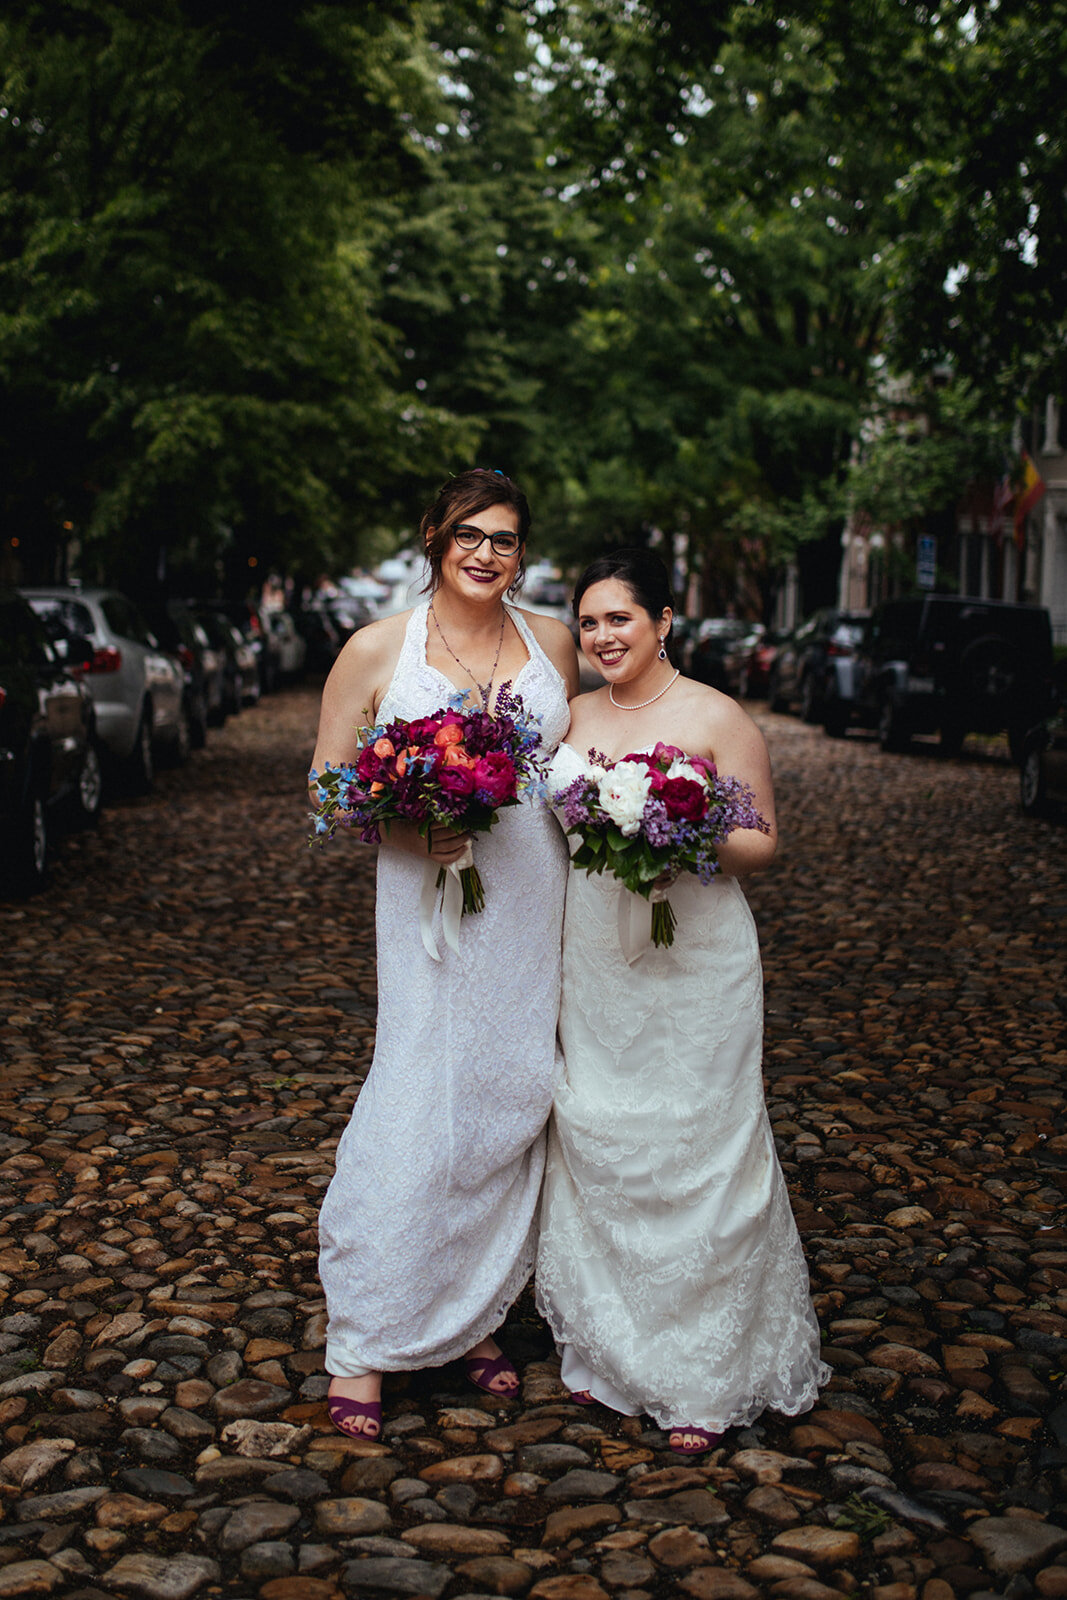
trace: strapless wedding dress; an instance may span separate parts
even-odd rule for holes
[[[819,1358],[819,1332],[810,1299],[807,1269],[772,1139],[762,1087],[762,972],[755,924],[737,879],[722,876],[706,886],[684,873],[668,892],[677,920],[673,947],[647,950],[628,966],[619,943],[619,880],[578,870],[570,873],[565,914],[560,1035],[565,1064],[550,1125],[537,1270],[537,1302],[563,1354],[563,1381],[630,1415],[646,1412],[665,1428],[689,1423],[715,1432],[752,1421],[767,1407],[793,1416],[811,1407],[830,1372]],[[551,766],[550,794],[579,776],[584,764],[576,751],[562,743]]]

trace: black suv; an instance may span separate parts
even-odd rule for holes
[[[851,721],[878,729],[883,750],[905,750],[913,735],[938,732],[944,752],[957,753],[967,732],[1008,734],[1013,760],[1019,761],[1028,728],[1034,723],[1034,710],[1047,702],[1051,692],[1053,654],[1049,613],[1041,606],[956,596],[930,595],[883,602],[874,609],[856,651],[856,697],[851,706]]]
[[[17,593],[0,588],[0,881],[19,892],[33,891],[44,883],[52,816],[62,806],[76,822],[92,823],[99,813],[102,797],[102,771],[95,741],[95,705],[84,682],[63,663],[32,608]],[[86,638],[70,639],[70,666],[90,661],[93,647]]]

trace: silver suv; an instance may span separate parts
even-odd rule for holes
[[[184,759],[190,748],[190,732],[183,700],[183,673],[180,662],[163,651],[135,605],[122,593],[113,589],[59,586],[26,588],[22,592],[57,641],[67,634],[90,640],[94,652],[85,677],[95,705],[97,735],[102,746],[138,788],[148,789],[154,780],[156,746],[165,745],[176,757]]]

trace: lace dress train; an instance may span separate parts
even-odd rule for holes
[[[462,918],[458,956],[445,944],[437,911],[433,930],[441,961],[431,960],[420,939],[418,918],[424,863],[385,844],[379,848],[376,910],[379,1007],[374,1062],[337,1150],[336,1169],[320,1215],[320,1275],[328,1302],[327,1371],[337,1377],[441,1365],[462,1355],[498,1326],[532,1270],[547,1121],[558,1071],[555,1028],[558,1007],[560,934],[568,852],[556,819],[538,802],[505,809],[491,832],[475,837],[475,858],[485,887],[485,911]],[[379,718],[427,716],[447,702],[455,687],[426,662],[426,604],[413,611],[392,683]],[[528,709],[542,717],[542,743],[551,754],[569,721],[565,686],[518,612],[509,609],[530,656],[513,684]]]
[[[723,876],[707,886],[686,874],[669,891],[677,922],[673,947],[648,950],[630,967],[619,942],[619,897],[627,893],[614,878],[574,871],[567,884],[560,1031],[565,1064],[549,1131],[537,1273],[537,1300],[563,1354],[565,1381],[624,1412],[648,1412],[663,1428],[689,1424],[716,1432],[754,1420],[767,1407],[792,1415],[810,1408],[826,1379],[804,1258],[765,1110],[762,1082],[762,976],[755,924],[738,881]],[[559,787],[578,774],[578,756],[563,744],[553,766]]]

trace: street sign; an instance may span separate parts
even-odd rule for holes
[[[920,535],[917,542],[917,569],[916,580],[919,588],[934,589],[936,577],[937,539],[928,535]]]

